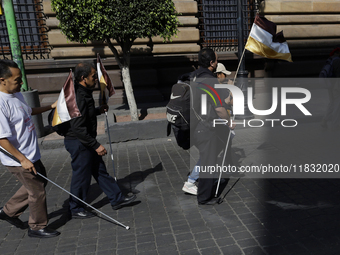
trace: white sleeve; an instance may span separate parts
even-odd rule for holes
[[[26,105],[30,115],[31,113],[32,115],[32,109],[27,103],[24,98],[24,97],[21,92],[18,92],[14,94],[16,98],[17,98]]]
[[[0,107],[0,138],[4,138],[11,137],[12,135],[11,129],[9,124],[9,120],[7,112],[3,107]]]

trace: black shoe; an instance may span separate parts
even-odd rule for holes
[[[3,208],[2,206],[0,209],[0,219],[3,220],[4,220],[18,228],[22,229],[26,229],[28,227],[18,218],[10,217],[6,214],[4,213]]]
[[[220,198],[212,198],[212,199],[204,203],[202,203],[198,202],[199,205],[214,205],[218,203],[219,199]]]
[[[115,210],[120,209],[122,207],[127,205],[131,203],[136,199],[136,195],[131,195],[133,196],[127,196],[121,201],[115,205],[112,205],[112,209]]]
[[[59,232],[55,230],[50,229],[46,227],[45,228],[38,230],[32,230],[30,227],[28,230],[28,236],[38,238],[48,238],[55,237],[61,234]]]
[[[84,219],[91,218],[97,216],[97,214],[95,213],[90,212],[86,211],[80,211],[82,212],[72,213],[72,218],[75,219]]]

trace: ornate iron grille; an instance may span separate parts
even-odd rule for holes
[[[237,0],[198,0],[199,29],[200,33],[200,42],[202,47],[208,47],[217,52],[233,51],[237,51],[238,40],[237,15]],[[243,30],[245,41],[246,41],[258,8],[256,0],[239,0],[242,1],[243,21]]]
[[[46,23],[45,22],[46,18],[43,12],[42,5],[42,0],[13,0],[14,11],[15,13],[20,43],[21,43],[22,54],[24,59],[42,59],[49,58],[51,48],[48,42],[47,31]],[[5,17],[4,15],[0,17],[0,58],[5,59],[12,59],[12,57],[9,40],[6,24]]]

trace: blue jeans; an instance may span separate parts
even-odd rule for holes
[[[70,153],[72,159],[71,164],[73,170],[70,191],[72,194],[85,201],[87,197],[87,195],[91,182],[91,177],[93,176],[101,189],[107,196],[112,206],[115,205],[119,202],[124,199],[124,197],[119,187],[113,177],[108,174],[105,164],[102,159],[93,148],[85,146],[77,139],[65,139],[64,142],[66,150]],[[84,204],[71,196],[70,195],[69,206],[72,213],[84,211]]]
[[[199,158],[195,166],[192,171],[188,177],[188,182],[192,183],[196,182],[199,177],[199,167],[198,167],[200,164],[200,160]]]

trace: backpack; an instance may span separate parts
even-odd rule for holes
[[[172,128],[178,145],[185,150],[190,149],[190,127],[195,128],[200,120],[200,118],[194,109],[193,110],[192,102],[189,101],[192,96],[192,91],[190,85],[184,82],[180,81],[173,85],[171,92],[170,100],[166,107],[166,112],[168,124],[167,129],[167,136],[169,136]],[[194,117],[192,119],[189,117]]]
[[[334,60],[339,58],[338,56],[334,56],[327,59],[325,64],[321,70],[319,76],[319,78],[331,78],[336,76],[333,73],[333,62]],[[326,79],[321,79],[321,85],[326,88],[331,88],[332,86],[332,84],[330,80]]]
[[[65,122],[58,125],[52,126],[53,116],[54,116],[55,108],[51,110],[48,116],[48,123],[51,129],[57,133],[57,134],[61,136],[65,136],[67,133],[70,127],[70,123],[69,122]]]

